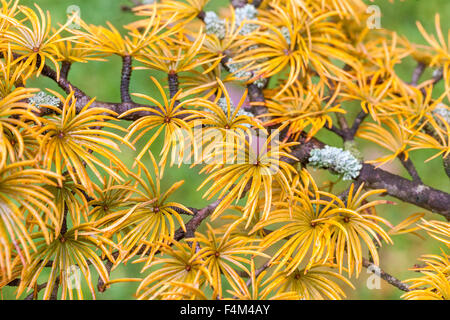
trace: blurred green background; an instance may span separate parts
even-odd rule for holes
[[[443,31],[445,35],[450,26],[450,0],[407,0],[403,1],[396,0],[393,5],[387,0],[366,3],[379,5],[382,13],[381,23],[383,28],[394,30],[414,42],[425,44],[424,40],[416,28],[416,21],[420,21],[428,32],[434,32],[434,15],[440,12]],[[43,0],[39,1],[21,0],[21,4],[32,6],[35,2],[43,9],[50,11],[53,25],[66,22],[66,9],[72,5],[77,5],[80,9],[82,19],[88,23],[105,25],[105,21],[109,21],[123,32],[120,27],[137,19],[132,14],[121,10],[121,5],[130,5],[131,1],[99,0]],[[86,64],[77,64],[73,66],[69,76],[70,81],[91,96],[104,101],[118,102],[120,98],[119,88],[121,63],[119,57],[110,57],[107,62],[90,62]],[[383,246],[380,250],[381,268],[401,279],[413,277],[416,273],[406,270],[413,266],[420,255],[428,253],[439,253],[439,244],[432,240],[424,241],[412,235],[393,236],[394,246]],[[179,180],[186,180],[185,184],[171,198],[185,205],[201,208],[208,202],[201,198],[201,192],[195,191],[205,177],[198,175],[198,169],[180,168],[166,169],[163,185],[167,187]],[[424,182],[433,187],[450,192],[450,183],[444,171],[441,158],[431,161],[424,165],[424,160],[431,156],[433,152],[416,152],[411,156]],[[366,283],[370,275],[364,268],[358,279],[351,279],[357,290],[345,290],[349,299],[398,299],[402,292],[382,281],[380,290],[368,290]],[[424,211],[419,208],[406,204],[400,204],[379,206],[378,212],[395,225],[413,213]],[[153,75],[165,82],[161,75],[148,70],[142,71],[138,70],[133,73],[130,92],[155,94],[155,87],[148,76]],[[114,284],[106,293],[97,293],[97,299],[132,299],[136,289],[136,283]],[[127,277],[143,277],[147,272],[140,274],[140,266],[131,264],[115,269],[111,275],[112,279]],[[408,58],[398,69],[400,76],[409,81],[415,64],[413,60]],[[362,143],[358,140],[359,146],[363,149],[366,159],[372,159],[383,152],[372,144]],[[52,81],[42,77],[36,80],[30,81],[28,85],[43,89],[48,88],[60,91]],[[318,137],[329,144],[339,146],[343,143],[338,138],[324,130],[319,133]],[[319,182],[338,179],[325,171],[312,171]],[[409,177],[398,161],[382,168]],[[218,8],[228,5],[228,0],[210,0],[207,9],[218,11]],[[125,150],[121,156],[130,165],[135,154],[130,150]],[[12,288],[5,288],[2,293],[3,298],[10,299],[14,297]],[[161,149],[161,140],[152,147],[153,154],[157,155]],[[427,213],[426,218],[440,219],[440,216]],[[432,71],[428,70],[423,77],[430,77]],[[345,185],[338,184],[336,190],[344,189]],[[138,151],[141,143],[136,146]]]

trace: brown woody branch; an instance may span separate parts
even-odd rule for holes
[[[196,230],[206,218],[210,216],[221,202],[225,196],[218,199],[212,203],[205,207],[201,209],[189,208],[194,214],[193,218],[185,225],[186,229],[186,233],[181,227],[176,231],[174,239],[178,241],[185,237],[193,237]],[[245,196],[249,189],[252,182],[249,182],[244,188],[241,195],[241,199]],[[232,190],[235,186],[234,185],[228,190]]]
[[[188,238],[193,237],[196,230],[206,218],[210,216],[221,202],[223,199],[219,199],[205,207],[201,209],[193,209],[194,216],[185,224],[186,232],[180,227],[175,233],[174,239],[178,241],[186,237]]]
[[[426,93],[425,86],[428,85],[434,86],[438,83],[443,79],[443,69],[436,69],[433,74],[433,75],[431,79],[424,82],[419,86],[421,86],[420,90],[425,97]]]
[[[329,130],[339,136],[342,137],[344,136],[344,131],[341,130],[341,129],[334,125],[330,126],[332,127],[326,128]]]
[[[411,291],[410,287],[406,284],[395,277],[389,274],[384,271],[378,266],[374,264],[368,260],[364,258],[363,257],[362,264],[363,266],[368,269],[373,273],[377,275],[390,284],[394,286],[403,291],[407,292]]]
[[[37,285],[33,290],[33,292],[28,295],[24,300],[34,300],[37,296],[37,294],[47,286],[47,282],[44,283],[39,285]],[[56,280],[56,282],[59,282],[59,277],[57,277]]]
[[[248,5],[248,0],[232,0],[231,3],[234,6],[232,7],[239,8],[245,6],[247,3]],[[254,0],[250,3],[257,8],[260,6],[263,1],[264,0]]]
[[[168,82],[170,98],[173,98],[178,91],[179,89],[178,74],[172,71],[168,73]]]
[[[120,87],[121,99],[122,103],[128,103],[132,102],[132,100],[130,94],[130,82],[132,70],[132,57],[128,55],[124,55],[126,56],[122,56],[122,64],[121,83]]]
[[[121,89],[122,100],[131,100],[119,103],[110,102],[95,101],[91,104],[90,108],[104,108],[115,112],[119,115],[129,110],[142,107],[158,110],[156,106],[145,105],[133,102],[129,96],[129,80],[127,76],[123,77],[122,76]],[[60,88],[64,90],[67,94],[73,91],[76,99],[76,106],[77,112],[80,112],[83,107],[93,99],[61,75],[58,80],[57,73],[50,67],[46,65],[42,69],[42,74],[57,83]],[[145,116],[157,114],[151,111],[137,111],[120,119],[134,121]],[[129,68],[125,66],[124,68],[127,74]],[[128,72],[131,76],[131,71]]]
[[[351,127],[349,126],[345,117],[345,116],[339,113],[336,114],[338,121],[340,125],[340,128],[338,128],[334,125],[328,129],[333,132],[339,136],[345,141],[353,141],[356,134],[360,126],[367,116],[369,114],[362,110],[356,117]]]
[[[255,83],[250,83],[247,85],[248,93],[248,97],[252,105],[251,110],[246,110],[252,112],[255,116],[259,116],[266,112],[265,103],[265,98],[262,89],[258,87]],[[230,56],[230,52],[223,52],[224,56],[221,61],[221,65],[228,71],[230,71],[227,63],[231,57]],[[239,8],[244,6],[248,4],[248,0],[232,0],[231,3],[234,8]],[[257,8],[261,5],[262,1],[257,0],[250,3]],[[201,12],[198,16],[199,19],[203,21],[204,17],[204,12]],[[268,80],[266,79],[266,85]]]
[[[36,286],[33,290],[34,291],[27,296],[26,296],[24,300],[33,300],[37,295],[40,291],[46,288],[48,283],[46,282]],[[55,286],[52,291],[50,300],[56,300],[57,295],[59,287],[59,283],[60,277],[58,276],[55,280]],[[7,286],[16,287],[20,285],[21,280],[17,278],[8,283]]]
[[[71,68],[72,63],[67,61],[63,61],[61,66],[60,75],[62,77],[66,79],[68,79],[68,74]]]
[[[386,189],[386,193],[405,202],[410,203],[431,211],[442,215],[448,220],[450,220],[450,194],[433,188],[416,181],[411,181],[400,176],[393,174],[369,164],[363,164],[360,174],[355,180],[360,183],[364,182],[365,187],[372,189]],[[325,144],[314,138],[308,139],[302,135],[299,139],[300,144],[292,149],[291,155],[297,158],[299,162],[307,165],[311,150],[324,148]],[[280,160],[290,163],[296,162],[291,159],[282,159]]]
[[[366,117],[367,117],[368,113],[366,113],[363,109],[356,117],[351,128],[349,129],[348,136],[346,141],[353,140],[360,126]]]
[[[430,187],[418,182],[411,181],[368,164],[364,164],[360,174],[357,180],[364,182],[366,186],[372,189],[387,189],[386,193],[405,202],[413,204],[436,213],[443,215],[446,219],[450,221],[450,194]]]
[[[426,65],[423,63],[419,62],[416,68],[414,69],[412,77],[411,85],[416,86],[417,86],[418,82],[419,82],[420,78],[424,72],[426,68]]]
[[[398,156],[398,157],[405,168],[413,180],[415,182],[422,183],[422,181],[410,157],[409,156],[406,160],[406,157],[404,153],[400,153]]]
[[[347,120],[343,114],[341,113],[336,113],[336,116],[341,129],[341,130],[345,132],[349,130],[349,128]]]
[[[255,271],[255,279],[264,271],[270,266],[269,261],[270,263],[270,260],[265,263],[259,268]],[[246,283],[247,287],[249,287],[252,282],[252,278],[249,278]],[[255,285],[254,283],[253,285]]]
[[[104,292],[107,288],[107,287],[102,278],[100,277],[99,276],[97,284],[97,288],[99,292]],[[110,273],[114,263],[112,261],[108,260],[107,259],[105,267],[109,276]],[[116,259],[118,255],[118,251],[116,254]]]

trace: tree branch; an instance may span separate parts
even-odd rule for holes
[[[71,68],[71,62],[65,61],[63,61],[62,64],[60,72],[60,76],[66,79],[68,78],[68,74]]]
[[[259,268],[255,271],[255,279],[265,270],[269,267],[269,263],[270,259],[265,263]],[[252,282],[252,278],[249,278],[246,283],[247,287],[249,287]]]
[[[129,90],[132,70],[132,57],[128,55],[124,55],[126,56],[122,56],[122,66],[121,81],[120,90],[121,96],[121,100],[123,103],[127,103],[132,102],[132,100],[130,94],[130,88]]]
[[[60,76],[58,80],[57,74],[53,69],[46,65],[42,69],[42,74],[57,83],[60,88],[64,90],[67,94],[73,91],[76,99],[76,111],[80,112],[84,106],[93,99],[62,76]],[[155,106],[145,105],[132,102],[130,97],[129,102],[124,102],[118,103],[98,101],[96,100],[91,104],[90,108],[104,108],[115,112],[119,115],[127,111],[132,109],[144,107],[156,110],[159,109]],[[148,111],[137,111],[120,119],[134,121],[145,116],[158,114],[156,112]],[[127,100],[126,96],[129,91],[127,81],[123,80],[121,84],[121,90],[122,100],[125,95],[125,100]],[[126,89],[122,93],[122,86]],[[47,111],[43,110],[44,114]]]
[[[170,98],[173,98],[178,91],[179,89],[178,74],[172,71],[168,73],[168,82]]]
[[[345,117],[342,113],[336,113],[336,116],[338,120],[341,130],[344,131],[344,132],[349,130],[349,127],[347,121]]]
[[[347,140],[353,140],[355,135],[359,128],[362,123],[367,116],[369,114],[362,110],[356,117],[351,128],[348,130],[350,131],[349,134],[351,138]]]
[[[436,213],[443,215],[446,219],[450,221],[450,194],[430,187],[420,183],[409,180],[383,170],[375,168],[372,165],[364,164],[360,174],[357,180],[365,182],[366,186],[372,189],[386,189],[388,194],[405,202],[413,204]]]
[[[415,182],[422,183],[422,181],[413,163],[409,157],[408,158],[406,161],[406,157],[404,153],[400,153],[398,156],[398,157],[405,168],[406,169],[413,180]]]
[[[424,63],[420,62],[419,62],[417,66],[413,72],[412,78],[411,85],[416,86],[417,86],[418,82],[420,78],[424,72],[426,68],[426,66]]]
[[[248,5],[248,0],[232,0],[231,3],[234,6],[232,7],[239,8],[245,6],[247,3]],[[257,8],[260,6],[263,1],[264,0],[254,0],[250,3]]]
[[[380,267],[374,264],[368,260],[364,258],[363,257],[362,264],[363,266],[368,269],[373,273],[379,276],[384,280],[390,284],[394,286],[403,291],[407,292],[411,291],[411,290],[408,285],[391,275],[382,270]]]
[[[433,74],[432,78],[431,79],[424,82],[419,85],[420,87],[420,89],[423,95],[426,96],[426,91],[424,87],[427,85],[435,86],[438,83],[443,79],[443,69],[436,69]]]
[[[338,135],[345,141],[353,141],[356,134],[361,124],[367,116],[368,114],[363,110],[361,110],[359,114],[356,117],[354,121],[352,126],[350,128],[343,114],[337,113],[336,116],[339,122],[341,128],[337,128],[334,124],[331,128],[326,128]]]
[[[375,167],[369,164],[363,164],[360,174],[355,180],[357,182],[364,182],[365,186],[371,189],[386,189],[387,194],[408,203],[416,205],[420,207],[442,215],[448,220],[450,220],[450,194],[443,191],[437,190],[421,183],[416,181],[411,181],[400,176],[396,175]],[[308,139],[303,135],[299,139],[300,144],[293,148],[290,154],[298,159],[298,161],[304,164],[308,163],[311,150],[324,148],[325,144],[314,138]],[[297,162],[289,158],[279,160],[291,163]]]
[[[33,288],[33,292],[26,297],[25,298],[24,300],[34,300],[38,293],[45,288],[46,288],[47,284],[47,282],[44,283],[39,285],[38,284],[34,290]],[[57,277],[56,280],[56,282],[59,282],[59,277]]]
[[[97,284],[97,288],[99,292],[102,292],[106,291],[107,288],[106,285],[100,276],[99,276]],[[105,267],[107,271],[108,275],[109,276],[114,263],[112,261],[108,260],[107,261]],[[116,255],[118,256],[118,251]]]
[[[207,206],[201,209],[192,209],[194,216],[185,224],[186,232],[180,227],[175,233],[174,240],[179,241],[185,237],[189,238],[194,236],[196,230],[207,217],[210,216],[221,202],[223,198],[220,198]]]
[[[343,131],[339,128],[333,125],[332,126],[328,128],[327,126],[326,128],[331,131],[337,135],[341,137],[344,137],[344,131]]]

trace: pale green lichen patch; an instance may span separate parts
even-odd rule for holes
[[[440,104],[436,106],[437,107],[433,110],[433,114],[438,115],[445,121],[449,124],[450,124],[450,109],[446,106],[444,104]]]
[[[238,32],[242,35],[245,35],[250,33],[257,29],[258,25],[249,23],[244,23],[245,20],[256,20],[257,10],[254,6],[250,4],[246,4],[246,5],[242,7],[235,10],[235,25],[238,27],[242,25],[242,29]]]
[[[225,21],[224,19],[220,19],[215,12],[211,11],[206,11],[205,14],[204,21],[206,29],[206,33],[209,34],[215,34],[219,39],[223,39],[224,38],[226,34],[226,30]]]
[[[227,111],[227,102],[226,98],[222,97],[223,98],[218,99],[217,104],[225,113],[226,115]],[[242,109],[244,108],[240,108],[237,113],[237,116],[243,115],[245,116],[252,117],[255,116],[251,113],[244,110]],[[230,101],[230,114],[232,114],[235,112],[236,108],[234,105],[232,101]]]
[[[310,152],[309,163],[311,165],[318,168],[331,169],[337,173],[343,175],[343,180],[350,180],[355,179],[359,175],[362,165],[358,159],[348,151],[343,149],[329,146],[325,146],[325,148],[321,149],[314,149]]]
[[[229,72],[233,73],[236,77],[243,81],[248,81],[252,76],[252,72],[245,70],[245,64],[241,63],[235,63],[232,58],[230,58],[227,63]],[[257,87],[261,89],[265,86],[266,82],[266,79],[262,78],[258,78],[253,82]]]
[[[28,98],[28,103],[33,104],[35,107],[39,108],[42,106],[51,106],[58,107],[61,101],[57,97],[44,93],[46,92],[41,91],[32,97]]]
[[[290,45],[291,43],[291,39],[289,29],[286,27],[282,27],[280,30],[287,43]]]

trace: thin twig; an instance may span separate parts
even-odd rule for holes
[[[422,183],[422,181],[413,163],[409,157],[406,160],[406,157],[404,153],[400,153],[398,156],[402,164],[405,168],[409,174],[412,178],[414,182],[421,183]]]
[[[351,139],[348,140],[353,140],[360,126],[366,117],[367,117],[368,113],[367,113],[363,110],[359,112],[359,113],[356,117],[351,128],[350,129],[350,135]]]
[[[255,271],[255,279],[264,271],[269,267],[269,264],[270,260],[265,263],[259,268]],[[247,287],[249,287],[252,283],[252,278],[249,278],[246,283]]]
[[[341,130],[346,131],[349,129],[348,123],[344,115],[340,113],[336,113],[336,116],[338,120]]]
[[[128,55],[126,55],[122,57],[122,64],[121,83],[120,87],[121,99],[122,103],[128,103],[132,102],[132,100],[130,94],[130,82],[132,71],[132,57]]]
[[[419,62],[416,68],[414,69],[412,77],[411,85],[416,86],[417,86],[418,82],[420,78],[424,72],[426,68],[426,66],[424,63],[420,62]]]
[[[68,79],[68,74],[71,68],[71,62],[65,61],[63,61],[62,64],[60,74],[60,76],[66,79]]]
[[[389,274],[384,271],[378,266],[368,260],[364,258],[363,257],[362,264],[363,266],[373,273],[379,276],[384,280],[390,284],[394,286],[403,291],[407,292],[411,291],[411,290],[408,285],[401,281],[395,277]]]

